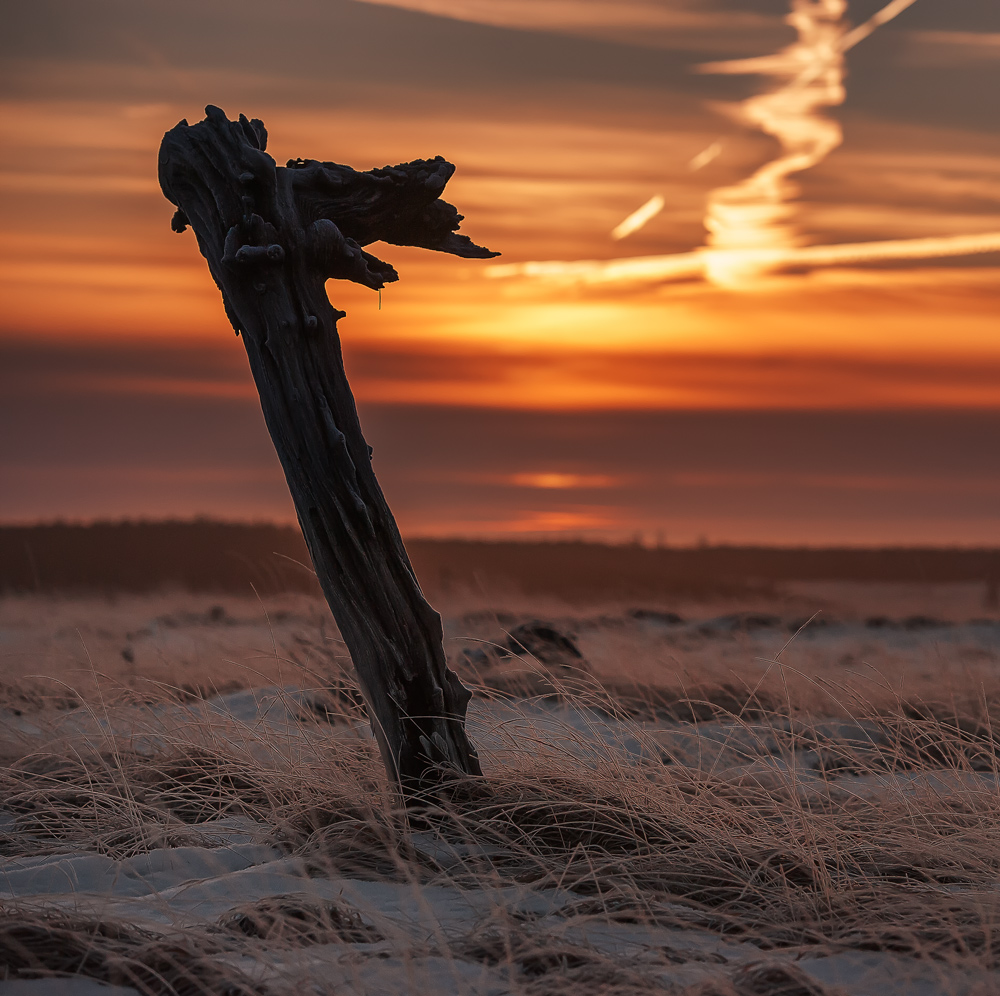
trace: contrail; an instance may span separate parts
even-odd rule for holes
[[[613,239],[620,240],[644,227],[647,222],[660,213],[665,205],[665,199],[658,193],[627,217],[612,230],[611,235]],[[698,171],[711,162],[721,154],[723,145],[721,140],[716,140],[690,160],[688,168],[692,171]]]
[[[665,205],[665,201],[661,194],[655,195],[612,230],[611,235],[613,239],[620,240],[640,229],[661,211]]]
[[[739,115],[745,122],[778,139],[782,153],[736,185],[717,188],[708,195],[705,219],[708,246],[722,251],[710,259],[705,272],[710,281],[731,287],[766,272],[768,255],[756,250],[792,248],[802,242],[794,222],[793,200],[799,189],[788,177],[816,165],[843,141],[839,123],[821,113],[824,108],[839,105],[845,99],[842,42],[845,31],[846,0],[792,0],[792,11],[787,20],[798,31],[797,41],[772,56],[703,65],[702,72],[742,74],[759,73],[787,82],[775,90],[749,98],[740,105]]]
[[[705,224],[708,234],[705,246],[687,253],[604,260],[548,261],[495,265],[486,271],[498,279],[517,275],[564,282],[603,283],[704,279],[719,286],[740,287],[765,274],[791,267],[818,267],[898,259],[926,259],[1000,251],[1000,233],[806,247],[794,221],[797,188],[790,176],[817,164],[843,141],[839,123],[822,115],[823,108],[839,105],[844,100],[844,53],[911,6],[916,0],[893,0],[862,24],[848,31],[845,19],[847,0],[792,0],[788,21],[798,31],[797,41],[773,55],[703,65],[701,71],[732,74],[759,73],[787,82],[770,92],[749,98],[740,105],[740,116],[779,141],[782,153],[739,183],[713,190],[707,199]],[[612,235],[620,239],[637,230],[663,208],[662,198],[658,194],[617,226]],[[715,142],[692,160],[689,168],[699,169],[721,152],[721,142]]]
[[[855,263],[913,259],[927,259],[1000,252],[1000,231],[982,234],[797,247],[740,250],[742,266],[775,272],[790,268],[815,268]],[[545,261],[496,265],[487,269],[488,276],[499,279],[520,276],[539,278],[566,284],[659,283],[676,280],[709,279],[712,268],[718,266],[718,257],[727,251],[703,248],[687,253],[622,258],[609,260]]]
[[[485,271],[488,277],[499,279],[520,276],[539,278],[558,283],[582,283],[591,284],[672,280],[704,276],[704,258],[699,250],[690,253],[621,258],[608,260],[537,261],[489,266]]]
[[[841,51],[846,51],[867,37],[881,25],[891,20],[913,4],[917,0],[893,0],[862,24],[845,34],[841,43]]]
[[[847,0],[793,0],[788,22],[798,30],[798,40],[774,56],[702,65],[702,71],[721,73],[761,73],[790,81],[773,92],[749,98],[740,106],[743,119],[779,140],[783,153],[737,185],[715,189],[708,197],[705,222],[708,246],[726,251],[710,260],[705,275],[718,285],[733,286],[766,272],[769,267],[767,253],[741,253],[743,249],[788,249],[801,244],[802,238],[795,225],[793,201],[799,190],[789,176],[815,166],[843,141],[840,123],[821,114],[822,108],[840,105],[846,96],[844,85],[844,53],[913,4],[916,0],[893,0],[861,25],[848,32],[845,20]]]
[[[945,237],[932,237],[859,243],[809,246],[792,251],[782,265],[804,265],[821,266],[845,263],[938,258],[1000,252],[1000,232]]]
[[[723,141],[720,139],[715,141],[691,159],[688,164],[688,168],[693,172],[701,169],[716,159],[722,153],[723,147]]]

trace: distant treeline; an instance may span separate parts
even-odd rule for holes
[[[252,584],[260,592],[319,591],[299,528],[260,524],[240,524],[201,519],[192,521],[170,521],[100,522],[88,525],[58,523],[30,526],[0,526],[0,591],[47,591],[98,590],[140,592],[171,588],[205,591],[249,592]]]
[[[430,594],[467,589],[490,592],[512,588],[528,594],[553,594],[572,599],[656,596],[743,589],[749,586],[795,580],[985,582],[994,590],[1000,580],[1000,550],[955,548],[800,548],[725,546],[653,549],[582,542],[501,542],[413,539],[406,544],[420,581]],[[168,588],[240,593],[319,592],[303,540],[297,527],[196,520],[0,527],[0,592],[144,592]]]

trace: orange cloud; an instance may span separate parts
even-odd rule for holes
[[[422,516],[418,526],[403,525],[413,534],[426,536],[443,535],[478,535],[501,536],[551,534],[605,533],[611,530],[620,530],[623,524],[615,509],[577,509],[556,510],[517,510],[502,518],[487,518],[451,519],[447,521],[436,520],[431,516]]]
[[[509,483],[519,487],[553,490],[582,489],[614,487],[622,479],[604,474],[585,474],[554,472],[528,472],[512,474],[509,478]]]
[[[375,5],[397,7],[422,13],[500,27],[626,39],[637,44],[675,48],[700,48],[708,45],[732,47],[743,50],[755,43],[766,45],[780,30],[778,19],[753,12],[728,10],[723,24],[716,11],[691,9],[687,4],[672,6],[651,0],[362,0]]]
[[[774,278],[742,296],[691,283],[664,287],[540,287],[530,280],[491,281],[487,267],[411,249],[380,247],[403,277],[379,299],[361,287],[330,284],[331,299],[349,314],[340,327],[348,357],[379,358],[349,369],[358,397],[371,401],[518,408],[767,408],[998,406],[1000,394],[990,378],[1000,351],[994,324],[1000,297],[1000,267],[915,264]],[[9,101],[0,105],[0,134],[20,150],[19,158],[58,162],[47,193],[22,166],[0,172],[9,207],[0,223],[0,335],[99,340],[213,342],[240,353],[193,237],[169,232],[170,207],[150,185],[156,141],[184,110],[180,105]],[[709,167],[692,174],[688,162],[714,137],[702,121],[654,121],[648,129],[604,119],[514,119],[492,111],[477,119],[442,111],[425,118],[372,116],[366,111],[263,107],[276,157],[307,153],[366,166],[442,150],[459,163],[451,194],[470,219],[463,226],[480,242],[503,250],[505,260],[588,253],[602,265],[617,247],[608,232],[657,185],[667,207],[629,240],[674,239],[673,248],[699,235],[704,192],[724,175],[747,175],[751,149],[735,138]],[[871,237],[904,229],[914,200],[936,238],[963,223],[978,232],[997,221],[977,206],[996,193],[994,145],[952,133],[930,143],[927,133],[895,126],[899,149],[842,150],[838,178],[854,201],[806,206],[821,223]],[[185,382],[146,373],[92,383],[89,390],[227,394],[253,388],[189,376]],[[873,181],[877,198],[894,189],[899,202],[871,206]]]

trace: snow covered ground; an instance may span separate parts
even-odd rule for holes
[[[989,729],[965,712],[952,724],[940,707],[963,692],[988,700],[999,684],[1000,624],[918,616],[850,619],[805,627],[788,615],[728,613],[678,619],[648,611],[558,619],[584,654],[576,674],[509,655],[490,624],[509,632],[513,624],[473,618],[451,652],[489,680],[470,710],[469,729],[500,801],[408,824],[394,809],[364,720],[348,703],[338,713],[320,681],[325,633],[307,612],[281,620],[272,650],[295,682],[248,686],[216,695],[154,693],[122,671],[102,682],[95,664],[87,693],[52,702],[40,684],[0,709],[0,996],[90,996],[137,993],[398,994],[644,993],[983,996],[1000,991],[1000,857],[998,764]],[[596,688],[626,653],[641,655],[635,674],[674,672],[702,682],[689,699],[651,697],[649,713],[602,699]],[[214,648],[240,628],[238,607],[188,616],[185,639],[206,631]],[[524,699],[509,690],[524,671],[566,687]],[[741,709],[713,702],[703,689],[722,678],[745,689]],[[783,679],[813,710],[772,708],[763,701]],[[860,710],[857,689],[870,689],[880,707]],[[3,638],[23,655],[23,637],[9,624]],[[149,654],[155,634],[131,640]]]

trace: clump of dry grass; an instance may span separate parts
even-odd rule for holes
[[[499,913],[477,928],[475,933],[455,944],[453,950],[456,955],[481,963],[502,968],[520,980],[525,994],[553,994],[608,993],[619,996],[657,991],[657,983],[652,973],[624,965],[581,944],[568,940],[557,933],[540,928],[531,919]]]
[[[134,987],[146,996],[254,996],[258,992],[249,979],[242,979],[238,971],[214,961],[212,956],[226,949],[225,945],[204,936],[180,932],[167,936],[156,936],[119,923],[89,920],[60,913],[30,913],[9,910],[0,912],[0,978],[48,978],[81,975],[109,984]]]
[[[357,912],[341,904],[321,901],[307,895],[291,895],[264,899],[235,908],[221,920],[221,927],[241,936],[260,938],[273,946],[302,946],[340,941],[354,943],[367,943],[380,941],[384,937],[372,926],[365,923]]]
[[[616,958],[563,935],[571,926],[596,922],[660,925],[746,941],[760,949],[760,962],[739,969],[719,964],[717,979],[699,989],[700,996],[814,996],[822,992],[782,952],[879,951],[993,972],[1000,968],[1000,794],[997,789],[996,700],[987,695],[878,703],[867,710],[854,698],[836,714],[853,716],[850,729],[802,711],[772,689],[715,688],[644,711],[591,681],[551,679],[546,697],[598,718],[616,715],[644,749],[640,760],[593,745],[586,733],[566,728],[571,750],[548,750],[528,741],[486,756],[488,776],[427,798],[417,810],[397,805],[370,744],[340,736],[358,718],[356,693],[348,681],[303,716],[311,737],[301,739],[202,717],[199,737],[186,730],[141,746],[116,737],[27,754],[0,770],[0,791],[16,820],[0,843],[7,855],[86,849],[122,858],[165,845],[204,842],[202,825],[221,817],[242,816],[261,825],[261,838],[304,860],[312,876],[451,886],[470,892],[516,886],[571,896],[544,925],[501,914],[459,936],[429,938],[426,950],[503,969],[518,994],[627,994],[663,991],[657,974],[673,957],[664,948],[660,967]],[[151,936],[130,927],[8,908],[0,920],[0,959],[10,977],[69,972],[134,986],[145,994],[243,993],[253,991],[222,956],[250,943],[258,950],[377,941],[382,934],[347,906],[291,896],[239,907],[213,930]],[[699,745],[694,753],[633,720],[666,714],[676,722],[669,732]],[[706,727],[731,731],[732,746],[697,737]]]

